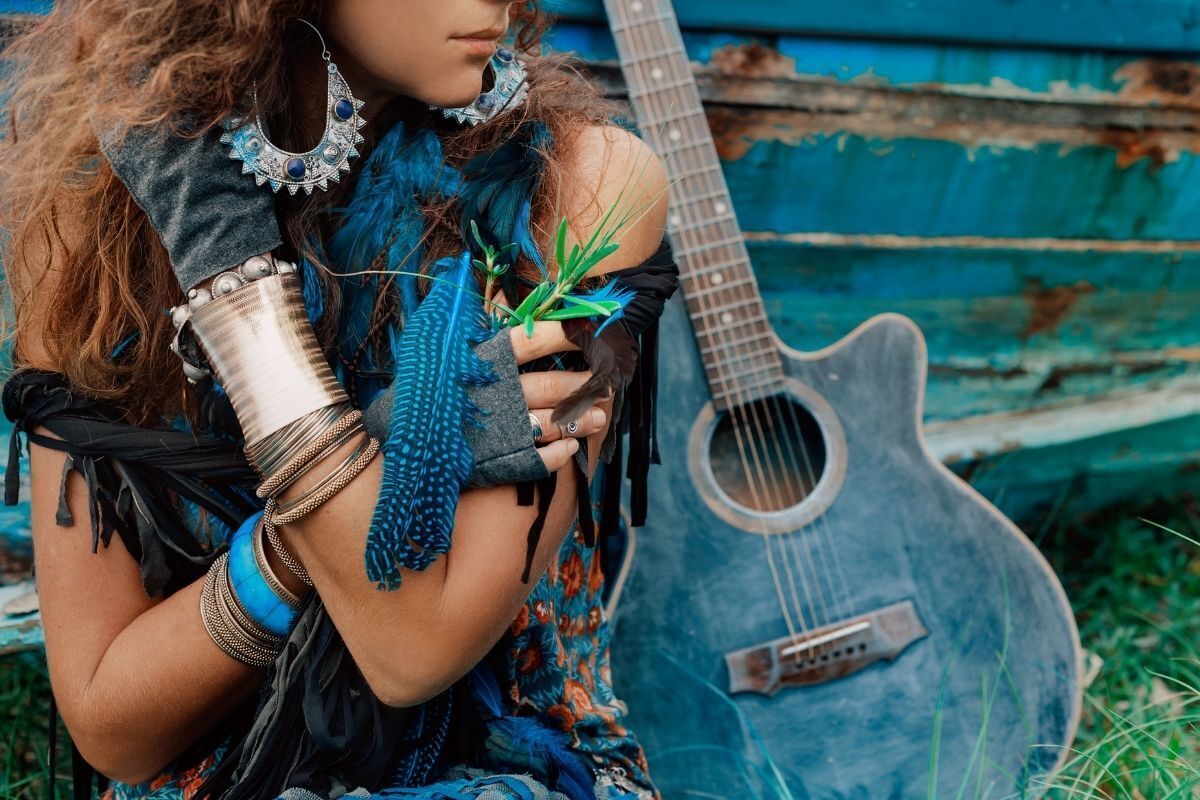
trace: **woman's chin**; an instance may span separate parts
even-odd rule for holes
[[[457,108],[469,105],[477,99],[482,91],[482,83],[477,80],[472,84],[456,90],[438,93],[436,98],[428,100],[429,105],[445,108]]]

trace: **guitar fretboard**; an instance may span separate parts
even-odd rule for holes
[[[724,409],[777,389],[785,373],[762,302],[678,24],[671,0],[604,0],[633,108],[646,139],[664,160],[671,178],[669,228],[680,267],[682,288],[715,405]]]

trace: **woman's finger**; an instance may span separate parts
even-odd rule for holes
[[[527,335],[523,327],[509,328],[512,343],[512,347],[517,364],[522,364],[552,354],[572,350],[579,350],[578,346],[568,339],[563,330],[562,323],[557,321],[539,321],[534,323],[532,338]]]
[[[542,447],[537,448],[537,452],[550,472],[555,472],[569,464],[579,447],[579,441],[573,438],[559,440]]]
[[[551,422],[553,408],[543,408],[535,409],[531,412],[537,417],[542,431],[541,437],[534,440],[540,446],[567,437],[584,438],[600,431],[604,426],[606,419],[605,412],[597,406],[580,415],[576,420],[570,421],[557,425]],[[570,428],[573,421],[575,425],[574,429]]]
[[[565,370],[547,370],[549,371],[522,373],[519,378],[528,409],[552,408],[582,386],[592,375],[591,371],[576,372]]]

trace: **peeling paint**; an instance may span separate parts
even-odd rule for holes
[[[1192,62],[1145,59],[1131,62],[1114,73],[1114,79],[1124,84],[1119,94],[1120,98],[1139,105],[1155,104],[1181,106],[1200,110],[1200,65]]]
[[[1081,279],[1074,284],[1045,287],[1039,279],[1030,279],[1021,295],[1028,301],[1030,308],[1029,320],[1021,335],[1022,339],[1027,339],[1037,333],[1051,331],[1059,325],[1081,296],[1093,293],[1095,288],[1087,281]]]
[[[844,82],[828,76],[795,73],[795,59],[757,42],[715,48],[709,65],[693,65],[722,157],[733,160],[744,156],[757,141],[800,145],[819,137],[857,136],[881,144],[905,138],[954,142],[967,149],[969,158],[979,150],[1032,149],[1050,144],[1066,152],[1081,147],[1100,147],[1113,151],[1116,166],[1122,170],[1145,159],[1155,168],[1178,161],[1183,153],[1200,153],[1200,66],[1189,62],[1146,59],[1125,63],[1113,76],[1121,88],[1117,93],[1052,81],[1049,93],[1023,89],[997,76],[987,85],[932,83],[893,85],[875,74]],[[599,73],[618,96],[623,91],[614,65],[600,65]]]
[[[728,75],[735,75],[748,78],[788,78],[796,76],[796,59],[785,55],[779,51],[757,42],[742,44],[730,45],[716,49],[712,52],[709,67],[713,70]]]

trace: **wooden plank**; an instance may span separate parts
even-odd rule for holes
[[[995,46],[982,47],[919,41],[833,39],[803,35],[738,33],[725,31],[689,30],[682,35],[692,62],[768,81],[782,77],[815,78],[898,87],[919,87],[932,84],[977,94],[1000,96],[1024,91],[1053,99],[1071,91],[1077,101],[1092,95],[1113,97],[1124,91],[1141,95],[1140,80],[1131,64],[1153,61],[1164,65],[1193,63],[1195,59],[1174,55],[1150,59],[1143,53],[1078,52]],[[612,38],[606,26],[562,21],[551,30],[546,40],[556,50],[573,51],[592,62],[615,63],[617,58]],[[1168,74],[1177,70],[1164,66],[1162,82],[1175,85]]]
[[[936,456],[948,464],[973,461],[1019,450],[1047,448],[1114,434],[1126,435],[1128,431],[1162,423],[1190,419],[1200,427],[1200,376],[1177,380],[1162,388],[1145,391],[1116,390],[1100,398],[1073,398],[1069,401],[1031,411],[1014,411],[928,424],[925,430],[928,444]]]
[[[1200,52],[1200,12],[1190,0],[976,0],[965,4],[962,0],[862,0],[851,3],[789,3],[784,0],[691,0],[675,3],[681,23],[685,28],[786,32],[865,38],[910,39],[988,44],[1160,52]],[[550,0],[546,6],[573,19],[603,20],[602,0]]]
[[[44,647],[44,638],[41,626],[40,612],[35,610],[31,613],[13,614],[5,613],[4,609],[20,604],[23,608],[28,606],[30,593],[34,591],[33,581],[24,581],[20,583],[0,587],[0,656]],[[36,609],[36,599],[33,605]]]
[[[1144,505],[1157,500],[1171,501],[1183,494],[1200,492],[1200,422],[1193,416],[1054,446],[1008,452],[979,461],[961,462],[953,467],[1012,519],[1025,525],[1026,531],[1037,540],[1042,532],[1038,526],[1051,514],[1055,520],[1068,519],[1075,515],[1131,501]]]
[[[1061,239],[1048,251],[1041,242],[976,240],[942,242],[914,241],[898,237],[845,241],[839,239],[803,244],[775,234],[751,233],[750,251],[769,319],[783,342],[800,350],[818,349],[848,333],[870,315],[891,311],[911,316],[924,331],[932,361],[925,409],[930,422],[1055,405],[1071,397],[1094,398],[1128,386],[1153,387],[1200,372],[1200,350],[1196,346],[1200,322],[1200,253],[1132,249],[1134,242],[1112,250],[1067,249]],[[1102,249],[1112,243],[1080,243]]]

